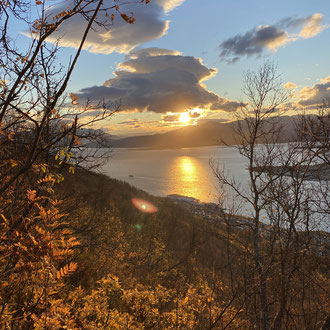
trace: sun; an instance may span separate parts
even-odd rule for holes
[[[191,119],[191,118],[188,112],[185,112],[181,114],[180,117],[180,122],[183,123],[188,123]]]

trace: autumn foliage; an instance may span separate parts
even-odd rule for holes
[[[121,104],[82,104],[74,93],[66,94],[67,86],[90,30],[103,24],[110,29],[116,15],[131,25],[135,21],[134,14],[125,12],[125,1],[75,0],[72,8],[56,14],[50,23],[45,18],[45,1],[19,1],[0,1],[0,263],[0,328],[8,329],[250,329],[260,324],[260,302],[258,296],[257,274],[253,262],[250,231],[228,226],[236,218],[221,213],[224,221],[215,223],[198,216],[167,199],[153,197],[126,184],[88,171],[106,160],[107,152],[100,157],[100,150],[87,155],[82,143],[93,142],[102,147],[103,135],[92,129],[95,122],[109,118]],[[271,304],[269,323],[274,324],[284,298],[286,307],[283,311],[283,327],[317,329],[324,321],[328,314],[326,267],[327,256],[312,248],[297,254],[302,234],[297,234],[284,251],[281,244],[281,233],[272,231],[274,245],[273,254],[267,254],[269,237],[261,235],[259,245],[265,263],[271,261],[272,266],[266,277],[268,294]],[[51,46],[46,41],[63,23],[76,15],[82,15],[86,20],[86,27],[80,45],[65,68],[58,65],[56,57],[59,50],[58,45]],[[7,28],[13,18],[25,23],[31,33],[31,42],[27,49],[18,51]],[[147,200],[156,207],[149,213],[137,209],[131,201]],[[87,122],[81,118],[88,112],[98,110],[99,114]],[[40,16],[30,21],[29,13],[34,9]],[[291,274],[286,265],[299,269]],[[288,255],[285,263],[281,257],[285,251]],[[290,278],[290,286],[286,285],[285,278]],[[147,5],[150,0],[144,0],[140,5]]]
[[[175,244],[163,221],[165,214],[160,217],[156,214],[144,215],[131,205],[130,188],[126,187],[126,192],[116,192],[116,198],[131,206],[120,209],[115,201],[98,192],[90,199],[90,189],[99,190],[99,177],[90,173],[86,176],[98,185],[84,181],[86,168],[96,166],[98,162],[93,156],[82,154],[82,141],[93,141],[102,146],[102,136],[91,129],[96,122],[110,117],[120,104],[81,104],[74,93],[65,94],[68,83],[90,30],[98,25],[110,29],[116,15],[131,25],[135,22],[134,14],[125,12],[124,1],[74,1],[72,8],[57,13],[50,19],[46,14],[45,1],[20,1],[0,1],[1,36],[0,65],[0,327],[13,329],[108,328],[181,328],[210,326],[221,313],[221,322],[240,324],[233,306],[228,307],[198,271],[190,272],[189,267],[197,269],[192,238],[188,236],[182,248],[176,251]],[[87,21],[80,45],[66,67],[58,65],[55,59],[60,47],[46,43],[50,36],[75,15],[82,15]],[[31,33],[31,42],[26,49],[18,50],[12,40],[8,26],[15,20],[25,24]],[[85,112],[97,109],[99,113],[88,122],[81,119]],[[39,16],[31,20],[29,13],[35,9]],[[180,218],[179,233],[187,229]],[[194,281],[190,280],[193,273],[199,274]],[[223,291],[223,284],[217,281],[217,287]],[[173,217],[172,225],[176,226],[177,217]],[[107,20],[99,20],[99,13]],[[155,224],[148,226],[150,219]]]

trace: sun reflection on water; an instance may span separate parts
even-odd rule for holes
[[[183,181],[187,181],[189,182],[196,179],[196,166],[192,158],[185,156],[178,158],[178,166],[181,172],[181,178]]]
[[[181,156],[176,158],[171,167],[171,177],[174,193],[199,199],[203,201],[209,200],[211,191],[207,187],[204,180],[209,180],[209,176],[208,169],[197,159],[193,157],[185,156]]]

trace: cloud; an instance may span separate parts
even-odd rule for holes
[[[175,123],[181,122],[180,118],[181,118],[182,113],[169,113],[163,116],[162,117],[162,122],[177,122]],[[199,118],[202,116],[202,112],[199,112],[191,110],[192,111],[185,112],[188,113],[190,118],[192,121],[192,122],[196,123],[198,118]]]
[[[286,89],[296,89],[298,87],[295,83],[291,82],[288,82],[286,83],[282,86]]]
[[[142,127],[144,123],[139,120],[140,119],[134,118],[132,119],[128,119],[124,121],[117,123],[117,125],[122,125],[127,126],[131,128],[138,128]]]
[[[237,35],[222,42],[220,46],[221,51],[220,56],[222,58],[228,58],[233,57],[228,61],[234,62],[240,58],[240,56],[245,56],[260,55],[264,50],[267,46],[270,49],[276,50],[279,46],[283,45],[288,42],[289,38],[288,34],[284,31],[274,26],[262,26],[247,32],[243,35]]]
[[[244,34],[239,34],[224,41],[220,45],[220,58],[227,61],[229,63],[234,63],[242,57],[259,56],[263,54],[266,50],[271,51],[275,51],[288,43],[293,42],[300,38],[304,39],[314,37],[330,26],[322,24],[323,16],[322,14],[316,13],[316,14],[303,18],[293,18],[291,17],[283,19],[279,22],[273,25],[258,26],[249,31]]]
[[[118,125],[134,125],[138,123],[139,123],[139,119],[128,119],[124,121],[118,123]]]
[[[320,33],[329,26],[324,24],[322,24],[323,16],[322,14],[318,13],[312,15],[305,18],[297,18],[299,19],[291,18],[287,18],[281,21],[282,25],[285,27],[289,28],[298,29],[300,28],[300,33],[299,31],[298,37],[306,39],[311,38],[319,34]]]
[[[158,4],[164,8],[165,13],[167,13],[171,11],[180,5],[185,1],[183,0],[152,0],[151,2],[157,3]]]
[[[170,50],[162,48],[155,47],[152,47],[148,48],[136,48],[132,51],[126,56],[126,60],[133,59],[144,56],[149,56],[168,55],[180,55],[182,54],[178,51],[174,50]]]
[[[223,98],[212,92],[208,91],[202,83],[204,80],[208,79],[216,74],[217,70],[204,66],[200,58],[180,55],[180,53],[164,49],[148,48],[130,52],[125,61],[119,64],[114,74],[114,78],[105,81],[102,86],[95,86],[83,89],[76,95],[79,97],[79,103],[88,99],[98,101],[103,100],[107,102],[112,102],[117,100],[121,100],[121,111],[137,111],[141,112],[146,111],[150,111],[156,113],[181,112],[186,110],[195,108],[228,111],[235,111],[241,104]]]
[[[198,112],[191,111],[189,114],[190,118],[198,118],[202,115],[200,114],[202,113]]]
[[[166,14],[181,4],[185,0],[153,0],[148,4],[136,2],[122,1],[124,5],[120,6],[120,11],[129,15],[132,12],[136,20],[133,25],[127,24],[115,11],[114,24],[107,29],[95,25],[93,30],[90,31],[84,46],[84,49],[94,53],[104,53],[108,54],[116,51],[120,53],[126,53],[141,43],[157,39],[166,34],[169,24],[169,20],[166,20]],[[86,21],[82,15],[77,15],[64,23],[59,30],[46,40],[50,42],[56,42],[61,37],[60,46],[78,48],[83,33],[86,26]],[[59,5],[50,6],[47,11],[47,15],[49,22],[59,12],[72,8],[73,4],[72,0],[61,1]],[[111,7],[115,3],[111,0],[105,0],[102,8]],[[106,17],[103,11],[97,17],[99,21],[104,21]],[[89,8],[96,7],[96,3],[89,6]]]
[[[171,114],[163,116],[162,119],[163,122],[179,122],[180,120],[180,118],[181,114],[179,113],[177,114]]]
[[[330,76],[327,77],[323,79],[320,79],[320,83],[316,84],[311,88],[307,86],[301,89],[298,94],[298,105],[310,108],[316,108],[323,103],[326,99],[330,99]]]
[[[328,77],[321,79],[323,78],[320,79],[321,83],[325,84],[330,82],[330,76],[326,76]]]

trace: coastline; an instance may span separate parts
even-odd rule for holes
[[[285,168],[284,166],[280,166],[266,167],[264,169],[260,169],[256,167],[253,168],[253,171],[261,171],[266,172],[272,175],[283,175],[289,177],[297,177],[301,178],[303,175],[307,181],[330,181],[330,172],[328,164],[315,164],[317,165],[312,165],[307,168],[307,166],[303,165],[298,168],[289,166]]]

